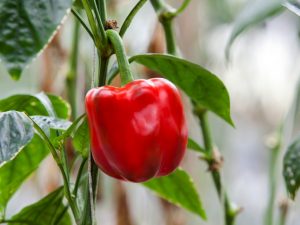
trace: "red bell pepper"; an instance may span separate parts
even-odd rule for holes
[[[177,89],[172,83],[162,78],[155,78],[147,80],[136,80],[131,82],[120,88],[109,86],[91,89],[86,96],[86,107],[91,137],[91,147],[93,156],[96,163],[101,170],[110,176],[119,179],[135,182],[143,182],[152,178],[167,175],[176,169],[181,161],[185,152],[187,141],[187,128],[181,98]]]

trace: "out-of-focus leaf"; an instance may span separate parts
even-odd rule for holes
[[[254,26],[264,21],[269,18],[278,14],[283,11],[284,7],[282,5],[282,0],[256,0],[254,1],[249,1],[249,2],[241,12],[238,16],[234,24],[233,30],[230,37],[226,47],[226,58],[229,59],[230,55],[230,49],[232,45],[238,36],[246,30],[252,26]]]
[[[172,82],[183,90],[190,98],[203,107],[215,113],[230,124],[233,125],[230,113],[230,101],[228,92],[220,79],[216,76],[202,67],[196,64],[190,62],[170,55],[154,54],[147,54],[143,55],[138,55],[134,56],[129,60],[136,62],[145,66],[158,73]]]
[[[79,126],[74,135],[73,142],[74,147],[76,151],[77,152],[85,158],[87,158],[89,153],[90,143],[90,141],[89,132],[87,119],[85,117],[85,119],[81,125]]]
[[[29,144],[23,149],[19,153],[14,159],[6,163],[0,167],[0,219],[4,211],[7,204],[9,200],[29,175],[36,170],[41,161],[46,157],[49,152],[46,146],[42,140],[38,135],[35,135]]]
[[[54,112],[58,118],[65,119],[70,118],[71,110],[69,104],[60,97],[59,96],[40,94],[35,95],[14,95],[0,100],[0,112],[3,112],[11,110],[22,111],[26,112],[29,115],[42,115],[47,116],[49,115],[49,111],[48,107],[52,107]],[[48,97],[50,101],[50,104],[44,99]],[[47,106],[43,105],[47,102]]]
[[[71,219],[68,213],[68,207],[63,204],[64,191],[63,188],[60,188],[55,191],[51,193],[37,202],[24,208],[17,214],[13,216],[8,225],[25,225],[22,221],[26,221],[26,224],[35,225],[72,225]]]
[[[294,199],[297,191],[299,189],[300,185],[300,139],[298,139],[289,146],[287,151],[284,157],[283,166],[283,174],[284,176],[287,189],[292,199]]]
[[[39,116],[31,116],[31,118],[44,132],[49,138],[50,136],[50,129],[57,130],[61,130],[65,131],[66,130],[70,127],[72,123],[70,121],[56,118],[55,117]]]
[[[145,186],[155,192],[156,194],[172,203],[181,207],[189,211],[198,215],[204,219],[206,219],[206,214],[199,197],[192,179],[183,169],[178,169],[170,175],[158,178],[155,178],[147,182],[143,183]]]
[[[197,152],[204,153],[208,152],[196,142],[192,139],[190,137],[188,140],[187,148],[193,150]]]
[[[72,0],[25,0],[0,0],[0,56],[7,68],[12,78],[18,80],[23,69],[48,43],[61,23],[67,11],[72,6]]]
[[[300,16],[300,2],[298,2],[290,0],[291,1],[284,2],[283,5],[285,7],[289,10],[294,13],[298,16]]]
[[[0,113],[0,167],[5,163],[9,162],[11,160],[30,142],[34,135],[33,123],[24,113],[13,111],[6,112]]]

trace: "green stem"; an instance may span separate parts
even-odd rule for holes
[[[78,171],[76,181],[74,186],[73,193],[73,194],[76,199],[78,191],[80,182],[84,168],[85,164],[86,164],[87,158],[84,158],[81,163]]]
[[[281,143],[282,132],[280,130],[277,135],[276,140],[277,144],[270,148],[271,154],[269,166],[269,198],[268,203],[265,214],[265,224],[268,225],[273,225],[274,223],[274,214],[275,202],[277,187],[277,163],[280,155]]]
[[[98,54],[99,61],[100,59],[99,66],[100,67],[99,70],[98,86],[101,87],[99,86],[104,86],[106,83],[106,78],[108,66],[109,60],[110,57],[108,57],[101,55],[100,51]]]
[[[106,40],[107,40],[103,26],[103,24],[98,30],[97,23],[98,22],[96,22],[88,0],[82,0],[83,5],[89,22],[94,38],[94,42],[97,48],[100,49],[104,48],[105,39]]]
[[[236,212],[231,208],[231,204],[225,191],[223,187],[220,171],[217,169],[212,169],[211,173],[215,187],[217,191],[220,201],[223,202],[225,220],[225,224],[228,225],[233,225],[235,221]],[[208,157],[208,163],[211,168],[212,163],[214,163],[214,153],[213,144],[208,122],[207,113],[206,111],[202,111],[204,112],[198,114],[202,131],[205,149],[206,149]]]
[[[157,10],[157,12],[163,9],[164,7],[164,2],[163,4],[162,0],[150,0],[150,1],[152,5],[156,12]]]
[[[132,81],[133,81],[133,76],[130,70],[130,66],[128,61],[123,43],[123,42],[120,36],[117,31],[112,30],[108,30],[106,31],[109,41],[110,41],[112,45],[117,58],[119,69],[121,77],[121,81],[122,85],[124,85]]]
[[[67,91],[68,99],[70,103],[72,111],[72,119],[76,119],[77,110],[76,105],[76,98],[77,70],[78,52],[79,44],[80,24],[78,20],[75,20],[74,23],[73,37],[72,44],[70,59],[70,63],[69,61],[70,67],[69,72],[68,74],[66,84],[67,82]]]
[[[58,166],[61,172],[63,177],[64,185],[65,195],[67,199],[75,219],[77,225],[78,224],[79,224],[80,219],[80,215],[78,207],[71,193],[70,188],[68,176],[65,171],[64,168],[63,164],[59,157],[59,156],[56,151],[55,147],[54,147],[49,139],[42,129],[32,120],[31,119],[32,123],[33,121],[34,127],[41,136],[48,146],[52,155]]]
[[[106,0],[99,0],[97,1],[98,5],[97,3],[99,9],[99,13],[101,17],[102,23],[104,26],[105,24],[107,19]]]
[[[119,33],[119,34],[122,38],[130,25],[133,19],[138,12],[143,6],[147,1],[148,0],[140,0],[131,11],[123,23]]]
[[[103,47],[104,49],[107,44],[107,37],[105,32],[105,28],[104,27],[105,21],[103,21],[100,15],[101,12],[99,10],[97,5],[96,0],[91,0],[92,4],[92,5],[96,19],[96,20],[98,27],[99,32],[98,33],[99,36],[101,41],[102,41],[102,45],[105,47]],[[102,0],[101,2],[103,2]]]
[[[71,11],[73,14],[81,24],[87,32],[94,42],[95,42],[95,40],[94,36],[92,32],[88,26],[84,21],[84,20],[80,14],[80,13],[76,11],[76,10],[72,8]]]
[[[166,40],[167,48],[167,52],[172,55],[178,55],[177,48],[174,35],[172,19],[169,19],[161,18],[161,20],[160,20],[164,30]]]

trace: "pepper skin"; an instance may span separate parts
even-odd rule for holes
[[[160,78],[155,78],[147,80],[136,80],[127,84],[121,88],[109,86],[91,89],[86,96],[86,108],[91,138],[91,148],[94,159],[99,168],[108,175],[118,179],[134,182],[143,182],[155,177],[167,175],[176,169],[181,161],[185,152],[187,141],[187,130],[181,98],[178,91],[174,85],[166,79]]]

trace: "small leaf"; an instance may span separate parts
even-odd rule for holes
[[[85,117],[85,119],[83,122],[76,131],[73,140],[73,144],[75,149],[78,153],[82,155],[82,157],[87,158],[89,153],[90,143],[90,141],[89,132],[87,119]]]
[[[66,130],[70,127],[72,123],[69,121],[52,117],[42,116],[31,116],[31,118],[45,133],[49,138],[50,136],[50,129],[59,130]]]
[[[0,113],[0,167],[4,163],[6,163],[14,158],[21,150],[23,148],[30,142],[34,135],[34,131],[32,122],[24,113],[13,111],[7,111],[9,112]]]
[[[14,95],[0,100],[0,112],[10,111],[8,110],[23,111],[30,115],[40,115],[49,116],[49,107],[54,108],[50,112],[54,111],[54,112],[58,118],[66,119],[70,117],[71,112],[69,104],[60,97],[52,95],[46,95],[46,97],[44,93],[40,93],[36,95]],[[45,100],[48,96],[50,103],[46,100]],[[43,105],[47,102],[47,106]]]
[[[300,185],[300,139],[298,139],[288,147],[288,149],[284,157],[283,174],[284,176],[287,189],[292,199],[294,199],[297,191],[299,189]]]
[[[197,152],[204,153],[208,152],[196,142],[192,139],[190,137],[188,140],[187,148],[193,150]]]
[[[199,196],[197,192],[194,184],[191,178],[185,171],[181,169],[177,169],[177,170],[168,176],[153,179],[142,184],[147,187],[156,193],[156,194],[172,203],[181,207],[189,211],[198,215],[204,219],[206,219],[206,214],[202,206]]]
[[[7,204],[9,200],[21,185],[31,173],[35,171],[42,160],[47,156],[49,152],[46,146],[42,140],[38,135],[35,135],[29,144],[23,149],[19,153],[14,159],[0,166],[0,218],[4,211]]]
[[[63,204],[64,191],[63,188],[60,188],[55,191],[51,193],[37,202],[22,209],[19,213],[13,216],[8,225],[25,225],[22,221],[26,221],[26,224],[35,225],[72,225],[71,219],[68,213],[68,207]]]
[[[200,66],[190,62],[170,55],[154,54],[141,55],[133,56],[130,60],[141,64],[158,73],[172,82],[179,87],[193,100],[199,104],[215,113],[233,126],[233,123],[230,114],[230,102],[229,95],[223,83],[219,78]]]
[[[25,67],[48,43],[61,23],[66,14],[67,10],[72,6],[72,0],[25,0],[27,1],[19,0],[12,1],[10,0],[0,0],[0,56],[7,68],[13,79],[18,80],[22,71]]]
[[[269,18],[278,14],[283,11],[282,0],[257,0],[253,1],[249,1],[249,4],[245,6],[245,7],[238,16],[234,25],[233,30],[230,37],[226,47],[226,58],[229,59],[230,51],[231,46],[239,35],[252,26],[254,26],[264,21]]]

